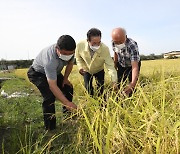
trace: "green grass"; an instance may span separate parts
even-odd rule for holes
[[[105,94],[108,98],[105,102],[103,98],[94,97],[90,97],[85,91],[82,78],[77,72],[76,65],[71,75],[70,79],[74,86],[75,92],[74,97],[74,101],[79,107],[77,112],[64,119],[61,112],[61,103],[57,101],[56,106],[57,128],[53,135],[49,134],[43,130],[43,122],[41,104],[42,99],[39,94],[31,84],[26,79],[26,70],[18,70],[10,75],[14,78],[3,83],[2,88],[10,94],[16,91],[21,91],[29,93],[29,97],[7,99],[0,97],[1,106],[0,111],[0,135],[1,153],[51,153],[78,153],[100,153],[104,154],[113,153],[158,153],[162,154],[167,153],[180,153],[180,145],[179,141],[180,137],[180,69],[179,67],[180,59],[174,60],[143,61],[142,64],[140,79],[135,92],[131,98],[123,98],[119,92],[114,93],[108,85],[109,77],[106,75],[106,85]],[[101,106],[106,102],[106,107]]]

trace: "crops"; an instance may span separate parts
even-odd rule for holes
[[[56,100],[56,115],[58,128],[51,134],[43,130],[43,121],[41,111],[41,98],[35,89],[26,79],[26,70],[19,70],[15,71],[15,77],[13,80],[4,82],[2,88],[11,93],[15,90],[21,90],[30,93],[30,97],[16,98],[8,100],[4,98],[0,98],[2,108],[0,110],[2,117],[0,117],[0,131],[4,133],[1,143],[1,151],[5,153],[51,153],[94,153],[106,154],[111,153],[162,153],[171,153],[176,154],[180,153],[180,144],[179,142],[180,136],[180,59],[168,60],[142,61],[141,73],[136,90],[132,97],[128,98],[121,96],[120,92],[123,88],[122,85],[119,92],[114,92],[110,86],[108,74],[106,77],[106,85],[105,91],[106,99],[103,97],[90,97],[86,92],[83,86],[83,79],[78,73],[76,65],[70,75],[70,79],[74,86],[74,97],[73,101],[78,105],[78,111],[64,117],[61,111],[61,103]],[[9,132],[12,137],[7,136]],[[14,144],[9,144],[9,142]]]

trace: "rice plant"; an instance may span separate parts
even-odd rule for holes
[[[0,98],[2,106],[0,110],[1,115],[0,120],[1,123],[0,130],[4,132],[3,138],[1,140],[1,153],[32,153],[64,153],[69,154],[74,153],[81,154],[90,153],[105,154],[138,153],[151,154],[157,153],[164,154],[169,153],[176,154],[180,154],[180,87],[180,72],[179,67],[180,60],[166,60],[148,61],[142,62],[141,74],[135,91],[131,97],[124,97],[121,92],[125,86],[122,84],[119,91],[115,91],[111,88],[108,76],[106,76],[106,81],[104,95],[100,97],[90,97],[87,93],[83,85],[83,78],[78,74],[77,67],[75,66],[71,75],[70,79],[74,86],[74,97],[73,101],[78,105],[78,110],[66,117],[63,116],[61,110],[62,104],[56,100],[56,106],[57,128],[52,136],[48,138],[43,130],[41,107],[41,99],[37,91],[32,90],[30,97],[18,99],[8,99]],[[2,87],[12,93],[14,89],[18,90],[23,89],[31,89],[33,86],[21,78],[26,78],[26,70],[17,70],[15,73],[17,78],[15,82],[22,86],[17,87],[13,81],[9,81],[5,82]],[[9,88],[10,83],[13,82],[11,87],[15,86],[17,88]],[[7,136],[9,132],[12,137]],[[12,148],[8,143],[10,141]],[[8,126],[11,130],[7,130]],[[24,82],[22,85],[20,81]]]

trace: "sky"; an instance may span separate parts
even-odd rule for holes
[[[0,0],[0,59],[15,60],[30,59],[34,59],[42,49],[57,42],[58,38],[62,35],[66,34],[70,35],[75,39],[76,43],[86,38],[87,31],[91,28],[97,28],[101,30],[102,34],[102,42],[106,44],[109,47],[111,55],[113,55],[111,44],[111,33],[113,28],[120,27],[126,28],[127,36],[131,38],[137,42],[139,47],[139,53],[144,55],[155,54],[160,54],[176,50],[180,51],[180,0],[104,0],[30,0]]]

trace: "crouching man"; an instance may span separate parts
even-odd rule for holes
[[[84,83],[85,87],[90,95],[93,96],[94,94],[94,90],[92,82],[93,82],[93,76],[96,80],[98,89],[98,96],[102,95],[104,90],[104,79],[105,75],[104,66],[105,65],[111,78],[111,80],[113,87],[117,89],[117,73],[114,67],[113,59],[111,58],[109,49],[105,44],[101,42],[101,32],[99,29],[95,28],[91,28],[87,33],[87,40],[84,40],[78,43],[77,46],[75,54],[76,58],[76,61],[79,69],[79,73],[83,76],[84,80]]]
[[[50,46],[42,50],[39,54],[35,59],[32,65],[29,69],[27,74],[29,79],[39,90],[43,98],[43,101],[42,106],[43,110],[44,122],[46,130],[52,130],[56,128],[55,105],[55,98],[62,102],[63,106],[63,112],[70,110],[70,111],[77,108],[77,106],[72,102],[73,96],[73,87],[69,80],[68,81],[68,77],[72,70],[73,66],[74,58],[74,54],[76,46],[75,40],[70,36],[68,35],[63,35],[58,39],[57,43]],[[64,66],[66,66],[64,77],[61,72]]]

